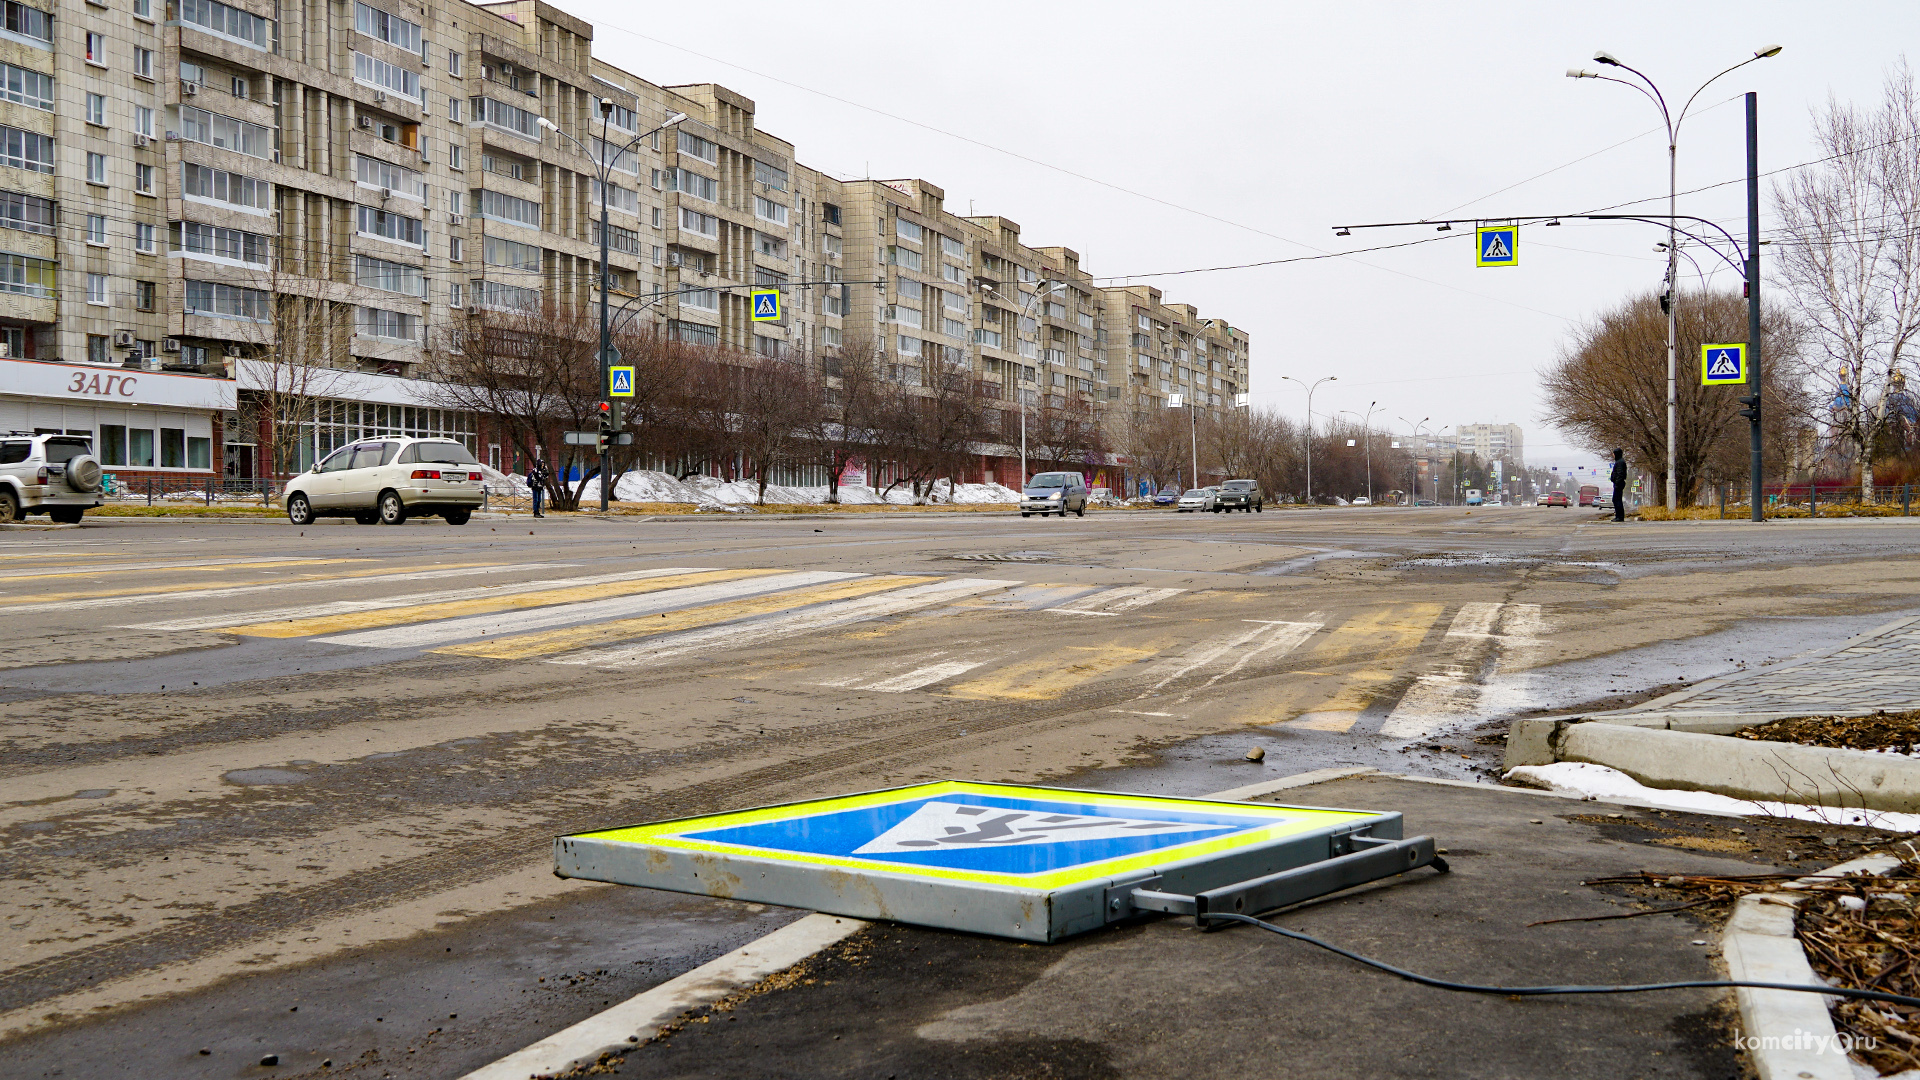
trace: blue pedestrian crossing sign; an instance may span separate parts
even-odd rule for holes
[[[752,305],[752,320],[756,322],[779,321],[782,317],[781,295],[778,290],[756,290],[751,293]]]
[[[635,368],[630,366],[618,366],[609,368],[609,397],[635,397],[634,383]]]
[[[1748,382],[1745,344],[1707,344],[1702,346],[1701,373],[1701,385],[1706,386],[1744,384]]]
[[[1517,266],[1517,225],[1481,227],[1477,228],[1477,267],[1500,267]]]
[[[879,918],[1045,942],[1111,922],[1102,897],[1108,887],[1161,874],[1173,889],[1199,891],[1328,857],[1328,837],[1361,830],[1381,839],[1400,839],[1401,817],[1396,813],[1225,802],[955,781],[943,782],[563,836],[553,842],[557,875],[791,906],[862,918]]]

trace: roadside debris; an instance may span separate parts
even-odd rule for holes
[[[1920,742],[1920,709],[1892,713],[1882,710],[1870,716],[1814,716],[1784,720],[1735,731],[1735,737],[1759,741],[1791,742],[1804,745],[1875,751],[1889,751],[1911,756]]]

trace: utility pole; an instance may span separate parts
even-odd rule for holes
[[[1751,394],[1739,401],[1748,407],[1741,411],[1750,421],[1750,521],[1764,521],[1763,499],[1762,372],[1761,361],[1759,217],[1757,122],[1757,92],[1748,92],[1745,96],[1748,243],[1747,248],[1748,337],[1747,344],[1748,375],[1751,380]]]

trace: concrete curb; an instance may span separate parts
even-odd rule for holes
[[[1855,1074],[1848,1054],[1835,1045],[1836,1034],[1825,997],[1804,992],[1737,988],[1736,997],[1744,1038],[1756,1041],[1745,1047],[1760,1080],[1853,1080]],[[1802,896],[1769,893],[1745,895],[1738,900],[1722,935],[1722,953],[1731,980],[1803,984],[1820,984],[1795,933],[1795,913]],[[1881,872],[1900,863],[1896,858],[1880,854],[1829,867],[1818,877]],[[1787,889],[1802,889],[1819,879],[1808,876],[1785,885]]]
[[[461,1080],[522,1080],[563,1072],[574,1066],[591,1064],[604,1053],[628,1049],[650,1040],[658,1029],[688,1011],[710,1004],[785,969],[842,940],[869,924],[855,919],[813,913],[751,943],[464,1076]]]

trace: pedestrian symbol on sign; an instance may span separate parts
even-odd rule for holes
[[[634,384],[634,368],[630,366],[622,366],[609,368],[609,397],[635,397]]]
[[[751,294],[752,302],[752,320],[757,322],[764,321],[778,321],[781,317],[780,293],[776,290],[756,290]]]
[[[1745,360],[1746,344],[1708,344],[1702,346],[1701,382],[1703,386],[1744,384],[1748,382]]]
[[[1477,267],[1501,267],[1517,265],[1517,226],[1498,226],[1494,227],[1481,227],[1477,229]]]

